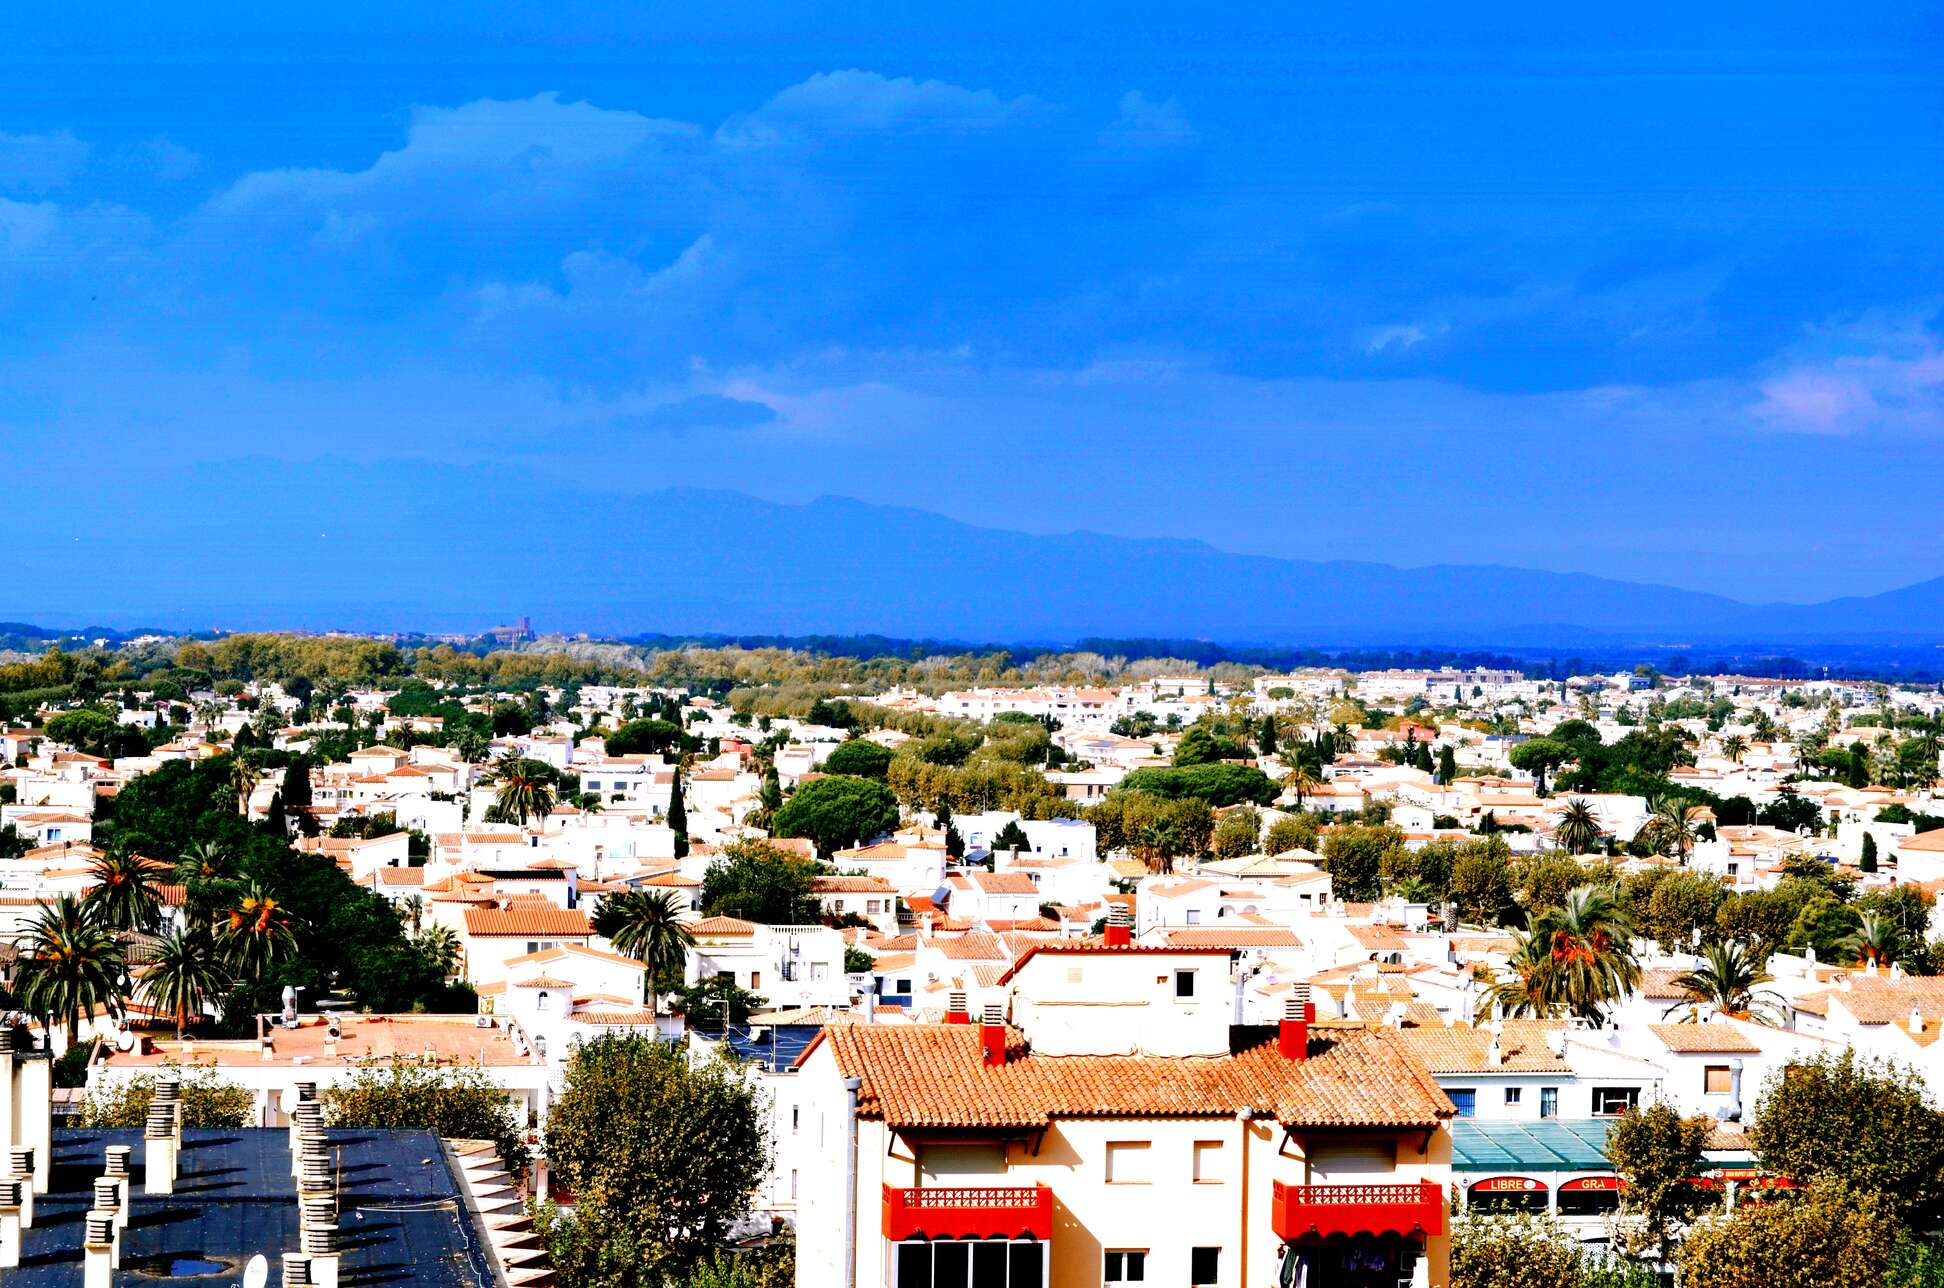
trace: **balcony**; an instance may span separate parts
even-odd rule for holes
[[[1340,1235],[1395,1235],[1428,1237],[1442,1234],[1444,1227],[1445,1199],[1443,1187],[1435,1182],[1293,1186],[1279,1181],[1274,1184],[1272,1222],[1275,1233],[1286,1241]]]
[[[920,1238],[1024,1238],[1050,1239],[1052,1231],[1052,1193],[1045,1185],[988,1188],[966,1187],[899,1188],[883,1186],[883,1236],[892,1241]]]

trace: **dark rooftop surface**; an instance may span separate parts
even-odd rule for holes
[[[249,1257],[260,1252],[270,1263],[271,1283],[280,1282],[280,1256],[298,1248],[298,1207],[287,1134],[283,1129],[186,1129],[174,1195],[144,1193],[145,1151],[139,1129],[93,1130],[56,1128],[50,1194],[36,1198],[34,1227],[24,1232],[21,1266],[5,1275],[6,1288],[70,1287],[81,1282],[83,1217],[92,1204],[91,1183],[104,1172],[107,1145],[133,1145],[131,1208],[115,1284],[235,1285]],[[340,1284],[486,1288],[493,1283],[486,1251],[433,1134],[336,1129],[327,1133],[340,1177]],[[220,1263],[225,1269],[198,1278],[168,1277],[163,1263],[185,1257]]]

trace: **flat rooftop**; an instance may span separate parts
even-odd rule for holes
[[[8,1288],[69,1288],[81,1282],[84,1215],[92,1206],[92,1181],[104,1172],[107,1145],[133,1145],[130,1221],[123,1233],[122,1265],[113,1278],[119,1284],[234,1285],[250,1256],[261,1253],[271,1265],[271,1283],[280,1282],[282,1252],[298,1250],[299,1209],[285,1129],[185,1129],[175,1194],[150,1196],[142,1192],[146,1153],[141,1130],[55,1129],[50,1194],[36,1198],[34,1228],[24,1231],[21,1265],[4,1277]],[[436,1137],[429,1133],[345,1129],[326,1132],[340,1178],[340,1284],[488,1288],[494,1284],[483,1237],[469,1214]],[[169,1274],[170,1263],[188,1259],[221,1266],[196,1277]]]
[[[298,1028],[267,1027],[265,1033],[272,1039],[274,1058],[265,1062],[256,1040],[152,1040],[149,1052],[108,1050],[104,1063],[111,1068],[159,1066],[171,1062],[182,1065],[255,1066],[282,1064],[348,1065],[371,1059],[383,1062],[395,1057],[412,1060],[430,1057],[447,1062],[500,1066],[525,1066],[535,1062],[519,1053],[507,1029],[478,1026],[476,1015],[380,1015],[340,1014],[341,1038],[333,1047],[328,1041],[328,1023],[324,1016],[304,1015]]]

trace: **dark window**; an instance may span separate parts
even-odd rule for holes
[[[941,1240],[932,1245],[935,1251],[934,1272],[934,1283],[937,1288],[964,1288],[967,1281],[969,1257],[969,1244],[950,1240]]]
[[[1003,1240],[986,1240],[973,1244],[973,1273],[972,1288],[1007,1288],[1006,1278],[1008,1265],[1007,1242]]]
[[[1558,1102],[1559,1090],[1555,1087],[1541,1088],[1540,1097],[1540,1108],[1539,1112],[1541,1118],[1554,1118],[1558,1116]]]
[[[1592,1099],[1592,1113],[1596,1116],[1618,1116],[1638,1105],[1639,1089],[1635,1087],[1603,1087],[1594,1089]]]
[[[1108,1283],[1136,1283],[1144,1281],[1146,1250],[1127,1251],[1109,1251],[1104,1254],[1104,1280]]]
[[[1219,1277],[1220,1248],[1212,1247],[1196,1247],[1191,1250],[1191,1284],[1198,1287],[1217,1284]]]
[[[1459,1116],[1465,1117],[1475,1116],[1476,1108],[1476,1092],[1472,1089],[1452,1089],[1447,1091],[1448,1096],[1456,1107]]]
[[[1175,996],[1180,999],[1193,998],[1195,994],[1195,972],[1191,970],[1177,970],[1174,975]]]
[[[932,1247],[929,1243],[918,1241],[904,1241],[898,1245],[897,1276],[899,1288],[932,1288]]]
[[[1557,1196],[1557,1208],[1559,1216],[1570,1217],[1585,1217],[1605,1215],[1617,1211],[1621,1194],[1613,1190],[1562,1190]]]
[[[1032,1241],[1015,1241],[1010,1244],[1010,1272],[1008,1288],[1042,1288],[1042,1280],[1044,1253],[1042,1244]]]

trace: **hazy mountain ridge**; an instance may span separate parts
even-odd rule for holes
[[[1168,636],[1262,643],[1555,642],[1626,639],[1672,644],[1726,640],[1943,639],[1944,577],[1879,595],[1808,605],[1749,605],[1718,595],[1592,576],[1477,564],[1404,569],[1376,562],[1289,560],[1229,553],[1198,541],[1117,537],[1087,532],[1040,536],[968,524],[923,510],[828,497],[794,506],[694,486],[628,494],[539,486],[513,470],[400,464],[371,468],[330,461],[303,467],[260,461],[209,469],[196,495],[119,495],[110,487],[41,515],[31,502],[0,518],[14,573],[0,587],[0,613],[29,620],[122,620],[236,628],[463,629],[526,613],[542,628],[603,634],[720,630],[1059,641],[1092,635]],[[466,495],[464,507],[437,498]]]

